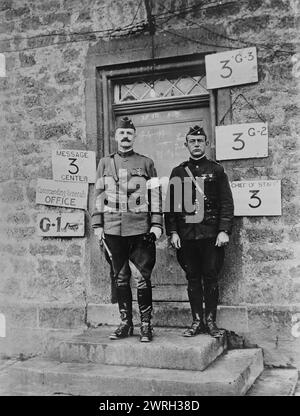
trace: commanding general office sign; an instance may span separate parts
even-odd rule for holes
[[[41,204],[55,206],[59,206],[71,208],[76,208],[87,209],[88,183],[69,183],[59,182],[51,180],[45,179],[38,179],[37,183],[36,202],[37,204]]]
[[[96,173],[96,161],[95,152],[92,151],[78,150],[54,149],[52,152],[52,161],[53,179],[61,181],[74,182],[84,182],[95,183]]]

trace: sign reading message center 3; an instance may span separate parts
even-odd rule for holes
[[[37,183],[36,196],[36,203],[41,204],[55,206],[59,206],[71,208],[76,208],[87,209],[88,183],[70,183],[58,182],[53,180],[43,179],[38,179]]]
[[[73,182],[75,183],[84,182],[95,183],[96,177],[96,159],[95,152],[92,151],[78,150],[54,149],[52,152],[52,161],[53,179],[61,181]]]
[[[234,216],[277,216],[281,215],[281,180],[255,180],[253,181],[234,181],[230,183],[234,201]]]
[[[249,48],[245,48],[207,55],[205,57],[205,62],[207,78],[207,88],[210,89],[220,88],[230,86],[256,82],[258,81],[257,60],[257,55],[255,46]]]

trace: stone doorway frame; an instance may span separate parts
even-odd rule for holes
[[[151,72],[155,67],[155,72],[160,70],[165,71],[169,68],[180,70],[184,67],[189,68],[204,64],[205,54],[223,51],[223,48],[200,45],[192,40],[202,39],[209,44],[217,45],[219,40],[212,35],[200,29],[177,30],[177,35],[168,35],[157,32],[154,36],[153,42],[155,46],[154,55],[156,59],[152,59],[152,38],[144,34],[109,40],[100,40],[88,49],[86,60],[85,76],[86,80],[85,89],[86,141],[87,150],[95,150],[97,163],[101,157],[110,153],[110,135],[113,130],[114,121],[112,112],[113,92],[110,84],[112,77]],[[91,238],[93,233],[87,216],[86,235],[87,239],[85,263],[89,277],[87,283],[88,302],[102,302],[107,303],[111,297],[111,284],[109,276],[109,268],[105,264],[104,255],[98,261],[99,251],[95,238]],[[223,88],[209,93],[212,137],[214,135],[214,129],[230,106],[231,102],[230,88]],[[88,208],[92,206],[94,185],[90,185]],[[229,113],[226,121],[231,122],[231,113]],[[102,276],[99,283],[99,274]],[[181,36],[187,36],[187,40]]]

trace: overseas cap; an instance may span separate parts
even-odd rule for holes
[[[187,135],[195,135],[197,136],[202,135],[206,137],[206,135],[203,128],[197,125],[193,126],[195,127],[190,127],[189,131],[188,131]]]
[[[131,119],[130,120],[127,116],[118,120],[116,127],[117,130],[117,128],[130,129],[128,128],[136,130],[134,125]]]

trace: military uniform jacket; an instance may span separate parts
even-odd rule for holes
[[[92,216],[92,228],[104,227],[104,232],[111,235],[126,236],[137,235],[149,232],[151,226],[156,225],[162,228],[163,218],[162,212],[161,189],[153,161],[150,158],[131,151],[124,154],[120,152],[103,158],[99,162],[97,170],[95,189],[94,204]]]
[[[205,156],[198,160],[191,159],[174,168],[171,174],[170,178],[179,177],[183,183],[189,176],[185,169],[187,165],[196,180],[197,177],[204,179],[204,217],[201,222],[191,223],[186,222],[187,215],[192,215],[184,211],[184,203],[181,202],[182,209],[175,208],[174,196],[169,186],[167,198],[170,198],[169,212],[165,212],[166,231],[168,235],[176,231],[179,235],[181,239],[189,240],[194,239],[213,238],[221,231],[231,232],[234,208],[232,194],[227,175],[224,171],[223,167],[218,163],[208,159]],[[194,199],[191,203],[195,203],[196,188],[193,186],[193,191],[190,197]]]

